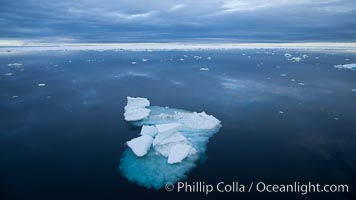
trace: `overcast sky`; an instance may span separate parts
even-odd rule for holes
[[[236,0],[184,0],[178,1],[162,0],[38,0],[0,0],[0,39],[30,40],[44,42],[162,42],[167,41],[176,42],[182,41],[203,42],[207,41],[222,42],[266,42],[345,41],[356,41],[356,0]]]

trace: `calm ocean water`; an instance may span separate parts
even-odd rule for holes
[[[28,53],[1,53],[0,61],[0,199],[95,199],[156,198],[209,198],[213,199],[229,197],[239,198],[310,199],[356,199],[356,91],[356,71],[334,69],[336,64],[356,63],[356,54],[291,50],[230,50],[226,51],[163,51],[145,52],[123,51],[44,51]],[[242,184],[261,181],[272,184],[289,184],[295,181],[325,184],[349,184],[349,193],[318,193],[303,195],[296,193],[212,193],[207,196],[203,193],[182,193],[147,189],[129,182],[120,173],[118,166],[127,141],[136,136],[139,130],[130,127],[123,119],[123,109],[126,103],[126,96],[148,97],[152,105],[168,106],[193,111],[205,111],[222,121],[222,129],[209,141],[206,160],[190,173],[187,182],[203,181],[209,184],[215,184],[222,181],[229,183],[236,181]],[[285,52],[301,58],[300,63],[284,57]],[[22,66],[7,66],[12,63],[20,63]]]

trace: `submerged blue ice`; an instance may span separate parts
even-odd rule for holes
[[[121,172],[129,181],[148,188],[160,189],[167,183],[174,183],[180,180],[187,178],[187,174],[206,158],[206,149],[209,138],[219,131],[221,126],[219,121],[214,117],[203,112],[201,113],[191,112],[179,109],[155,106],[145,107],[150,110],[149,115],[143,119],[138,121],[129,121],[130,125],[136,126],[165,124],[170,123],[180,123],[184,125],[177,130],[185,137],[186,137],[197,153],[191,154],[179,163],[171,164],[167,163],[167,157],[163,156],[152,148],[148,152],[145,156],[141,157],[136,156],[131,149],[127,148],[124,152],[120,162],[119,168]]]

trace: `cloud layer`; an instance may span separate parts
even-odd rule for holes
[[[153,1],[141,0],[104,0],[100,1],[86,0],[69,1],[41,0],[34,1],[26,0],[1,0],[0,5],[0,39],[19,39],[46,42],[130,42],[195,41],[262,42],[319,41],[356,41],[356,2],[352,0],[273,0],[269,1],[259,0],[208,0],[204,1],[190,0],[183,0],[178,2],[167,0],[157,0]]]

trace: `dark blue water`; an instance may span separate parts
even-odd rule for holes
[[[27,53],[1,53],[0,58],[0,199],[71,199],[182,198],[226,198],[323,199],[356,199],[356,91],[356,71],[334,69],[335,64],[356,63],[356,54],[344,53],[281,50],[235,50],[231,51],[171,51],[149,52],[111,51],[46,51]],[[212,184],[236,181],[245,184],[260,181],[273,184],[286,184],[298,181],[305,183],[309,181],[324,184],[349,184],[349,193],[316,193],[303,196],[295,193],[212,193],[207,196],[202,193],[169,193],[164,190],[149,190],[131,183],[123,177],[118,169],[120,158],[126,147],[124,143],[137,135],[139,130],[129,126],[123,119],[123,108],[126,103],[126,96],[148,97],[153,105],[167,106],[194,111],[205,111],[222,121],[222,128],[210,141],[207,148],[207,159],[189,174],[188,182],[201,181]],[[287,51],[295,56],[309,55],[300,62],[292,62],[283,56]],[[10,63],[22,63],[17,67],[6,65]],[[142,58],[150,59],[142,63]],[[201,72],[200,68],[210,68]],[[39,87],[42,82],[45,86]]]

